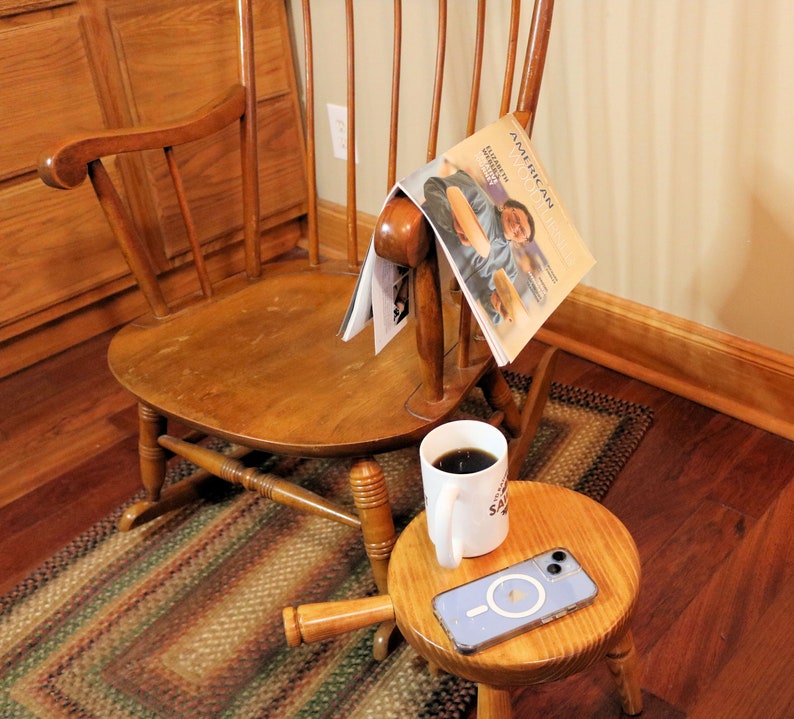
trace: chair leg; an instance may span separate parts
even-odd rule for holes
[[[147,405],[139,402],[139,435],[138,448],[140,472],[141,479],[147,498],[136,503],[127,508],[118,522],[119,531],[128,531],[200,498],[206,494],[206,487],[221,481],[202,469],[163,490],[166,473],[167,456],[158,439],[167,431],[167,419]],[[247,448],[241,448],[233,456],[240,457],[250,452]]]
[[[511,697],[511,691],[509,688],[499,687],[483,684],[478,684],[477,707],[477,719],[511,719],[513,715]]]
[[[557,349],[551,346],[544,353],[535,369],[530,389],[520,412],[508,384],[501,371],[495,367],[484,374],[479,383],[487,402],[491,408],[503,413],[502,424],[511,437],[508,477],[512,480],[517,479],[540,423],[556,365]]]
[[[361,524],[365,549],[372,567],[375,580],[379,593],[388,594],[387,577],[389,559],[397,538],[391,511],[384,474],[379,464],[373,458],[360,458],[353,462],[350,472],[350,485]]]
[[[519,410],[506,379],[499,368],[494,366],[487,371],[480,379],[479,384],[485,398],[490,407],[503,413],[503,423],[505,428],[513,438],[521,433],[521,419]]]
[[[643,708],[640,681],[640,671],[639,662],[632,636],[631,631],[627,631],[625,635],[607,655],[607,664],[615,680],[621,700],[624,713],[633,716],[641,713]]]
[[[139,439],[138,448],[141,480],[150,502],[157,502],[160,498],[166,471],[166,453],[158,442],[159,436],[165,433],[167,428],[167,419],[147,405],[140,403],[138,407],[139,425]]]
[[[544,352],[533,373],[532,383],[521,411],[521,430],[517,437],[510,442],[510,454],[508,474],[510,480],[518,479],[522,466],[536,434],[542,418],[543,411],[547,401],[550,388],[557,361],[557,351],[556,347],[550,347]]]
[[[388,584],[387,579],[389,558],[397,539],[384,474],[379,464],[373,458],[359,458],[353,462],[350,472],[350,485],[360,521],[365,549],[371,565],[376,586],[381,594],[388,594]],[[376,631],[373,644],[373,656],[380,662],[389,655],[393,641],[398,631],[394,621],[388,621],[381,624]]]

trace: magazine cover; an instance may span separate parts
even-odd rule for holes
[[[595,261],[570,219],[520,123],[510,114],[463,141],[423,168],[400,181],[399,186],[421,209],[430,222],[498,363],[502,366],[512,361],[558,305],[594,265]]]
[[[443,252],[499,365],[510,363],[562,301],[596,262],[583,242],[552,185],[521,124],[510,114],[471,136],[396,185],[421,209],[434,229]],[[374,311],[367,315],[374,320],[376,335],[384,336],[385,326],[397,319],[398,291],[410,286],[403,268],[378,271],[387,281],[363,280],[359,303]],[[360,330],[345,319],[342,330],[350,336]],[[373,261],[363,268],[361,273],[371,276]]]

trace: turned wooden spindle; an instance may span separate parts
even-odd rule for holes
[[[320,496],[301,487],[286,481],[275,475],[263,472],[253,467],[248,467],[237,459],[223,455],[201,446],[167,435],[161,435],[158,440],[161,445],[216,476],[229,482],[240,485],[273,501],[357,528],[362,527],[359,518]]]
[[[166,418],[144,403],[139,403],[138,408],[139,429],[138,448],[141,480],[149,501],[157,502],[160,498],[165,476],[166,455],[157,438],[166,431]]]
[[[284,627],[288,645],[292,647],[298,646],[302,643],[310,643],[325,640],[344,633],[380,623],[394,621],[394,609],[391,599],[387,594],[343,601],[308,604],[295,607],[286,607],[283,611]]]
[[[501,372],[495,367],[485,373],[480,380],[479,385],[489,405],[500,410],[504,416],[504,425],[512,437],[520,433],[521,421],[520,412],[505,378]]]
[[[376,585],[381,593],[387,593],[387,578],[389,558],[397,539],[389,501],[385,478],[381,466],[372,458],[360,458],[353,461],[349,475],[351,491],[361,524],[365,550],[370,561]]]

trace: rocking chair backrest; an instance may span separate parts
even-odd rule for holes
[[[404,198],[396,197],[380,213],[373,237],[378,254],[398,264],[415,268],[414,305],[416,313],[417,348],[422,374],[424,399],[431,404],[441,402],[445,392],[445,338],[438,267],[434,244],[421,213]],[[530,2],[511,0],[499,106],[481,113],[490,122],[512,110],[530,132],[538,102],[553,10],[553,0],[535,0],[526,38],[520,38],[521,14],[529,12]],[[489,36],[485,0],[477,0],[471,78],[466,108],[442,105],[451,45],[448,29],[448,2],[437,0],[434,17],[431,3],[421,3],[423,22],[430,24],[435,20],[436,33],[433,84],[425,157],[412,159],[409,166],[412,171],[437,156],[442,107],[460,115],[466,114],[465,137],[475,131],[480,107],[486,40]],[[354,268],[359,261],[358,230],[360,219],[356,182],[357,167],[355,146],[358,115],[356,58],[361,56],[356,44],[356,20],[353,0],[345,0],[347,137],[346,185],[346,253],[348,264]],[[306,94],[307,175],[309,186],[308,244],[311,261],[317,263],[320,253],[319,213],[317,202],[317,136],[321,124],[316,121],[317,108],[315,38],[311,9],[319,10],[321,6],[311,0],[301,0]],[[404,58],[418,55],[417,41],[403,34],[403,9],[401,0],[393,0],[393,47],[389,123],[387,181],[384,187],[384,195],[394,185],[399,148],[398,126],[415,135],[422,132],[418,122],[399,123],[403,109],[415,116],[420,97],[401,98],[401,86],[404,76]],[[471,357],[471,314],[467,304],[462,302],[458,330],[457,368],[469,368]],[[385,102],[384,82],[366,94],[367,102]],[[496,9],[507,12],[506,3]],[[472,2],[465,6],[470,9],[476,5]],[[523,62],[519,53],[523,46]]]
[[[492,109],[490,118],[494,120],[510,111],[516,112],[530,133],[538,101],[554,4],[554,0],[535,0],[528,36],[522,40],[519,36],[521,14],[529,12],[531,3],[527,0],[511,0],[509,25],[500,106]],[[312,261],[317,263],[320,253],[316,191],[317,133],[327,131],[325,124],[316,120],[315,33],[312,22],[312,0],[301,0],[305,73],[306,104],[307,171],[310,199],[308,240]],[[393,0],[393,60],[391,86],[387,176],[383,191],[387,191],[395,183],[398,152],[398,122],[401,111],[411,111],[422,98],[401,98],[400,86],[404,73],[404,58],[412,55],[411,37],[404,33],[402,1]],[[433,92],[429,124],[426,129],[427,149],[425,161],[432,160],[437,155],[442,103],[448,59],[448,2],[438,0],[434,8],[432,2],[422,2],[422,8],[428,23],[437,22]],[[356,33],[367,29],[357,27],[353,0],[345,0],[346,56],[347,148],[355,147],[357,116],[356,77]],[[472,74],[467,108],[455,108],[460,112],[467,112],[466,135],[474,132],[480,101],[486,28],[486,1],[477,0],[474,55],[471,59]],[[346,163],[346,201],[347,256],[350,266],[356,265],[360,254],[357,242],[356,156],[348,151]],[[422,132],[422,128],[411,124],[410,133]],[[389,98],[367,97],[368,101],[385,101]],[[521,47],[525,48],[523,61],[518,57]],[[423,159],[418,158],[417,168]]]

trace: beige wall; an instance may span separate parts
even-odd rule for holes
[[[794,43],[789,42],[794,23],[794,1],[777,0],[558,0],[538,120],[534,132],[535,143],[578,227],[599,262],[584,283],[617,295],[794,354],[794,290]],[[363,115],[358,122],[360,209],[376,214],[383,199],[387,91],[381,92],[376,79],[389,74],[391,2],[357,2],[359,53],[358,95]],[[433,65],[430,41],[436,27],[425,0],[404,0],[406,45],[411,61],[402,81],[405,97],[429,97],[432,81],[423,68]],[[334,83],[318,107],[318,118],[326,126],[325,102],[346,104],[341,64],[344,27],[316,14],[317,45],[324,55],[317,65]],[[446,102],[466,113],[461,98],[470,70],[454,61],[471,39],[457,33],[467,11],[455,1],[449,31],[459,39],[450,56]],[[425,142],[418,129],[422,116],[417,108],[407,106],[400,121],[415,137],[400,163],[401,174],[424,162]],[[329,144],[321,149],[320,195],[339,202],[339,182],[330,178],[342,163],[332,158]],[[462,120],[445,124],[440,149],[460,130]],[[490,3],[490,12],[499,26],[505,26],[504,12]],[[317,10],[335,11],[340,1],[322,0]],[[489,54],[497,54],[502,31],[488,45]]]

